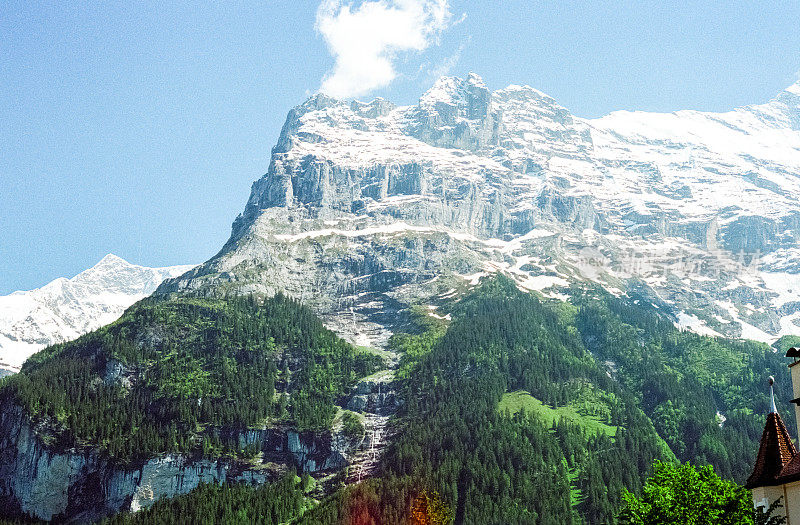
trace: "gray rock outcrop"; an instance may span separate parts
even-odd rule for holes
[[[187,493],[202,483],[240,482],[261,484],[276,478],[281,472],[249,463],[229,460],[192,458],[177,454],[163,455],[133,466],[121,466],[92,450],[62,450],[45,445],[20,407],[3,405],[0,414],[0,502],[39,519],[82,523],[96,521],[105,516],[124,510],[135,511],[149,506],[158,499]],[[337,441],[337,435],[309,432],[299,433],[291,429],[276,428],[241,432],[236,435],[241,446],[256,444],[263,455],[264,460],[302,471],[314,473],[342,468],[359,443]]]
[[[523,287],[561,298],[570,282],[595,281],[615,293],[642,289],[662,311],[672,312],[677,322],[696,314],[700,322],[685,328],[712,334],[752,337],[767,341],[794,330],[795,314],[769,316],[766,311],[783,312],[788,298],[781,288],[789,279],[800,291],[800,129],[800,87],[792,86],[768,103],[718,114],[689,111],[666,114],[619,112],[594,120],[577,118],[544,93],[523,85],[490,92],[478,76],[441,79],[414,106],[398,107],[380,98],[370,103],[344,102],[318,94],[290,112],[272,156],[268,172],[254,184],[244,212],[235,220],[230,240],[214,258],[180,278],[167,281],[157,292],[188,291],[201,294],[286,292],[312,305],[332,327],[352,341],[379,346],[404,320],[409,304],[430,304],[472,285],[478,276],[503,271]]]

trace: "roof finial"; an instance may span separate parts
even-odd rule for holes
[[[777,409],[775,403],[774,395],[774,391],[773,387],[775,380],[773,376],[769,376],[768,381],[770,387],[771,407],[771,413],[777,413]]]

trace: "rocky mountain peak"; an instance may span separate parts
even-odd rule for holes
[[[785,89],[776,99],[782,105],[789,124],[793,130],[800,131],[800,80]]]
[[[108,253],[99,262],[91,268],[106,267],[123,266],[125,267],[133,265],[121,257],[117,256],[112,253]]]
[[[634,289],[677,319],[692,319],[694,330],[769,340],[800,327],[800,297],[781,290],[791,281],[791,290],[800,290],[800,128],[794,87],[771,102],[720,113],[681,111],[672,113],[616,112],[596,120],[575,117],[551,97],[531,87],[514,85],[491,93],[478,76],[440,78],[415,106],[397,107],[387,101],[345,102],[317,96],[290,112],[266,175],[255,183],[245,212],[235,223],[232,238],[218,256],[181,279],[168,282],[161,290],[204,289],[220,283],[225,290],[271,293],[281,290],[305,300],[332,323],[341,323],[341,310],[361,323],[341,327],[345,335],[369,325],[382,335],[408,300],[437,302],[437,297],[473,284],[477,276],[503,271],[525,288],[561,297],[569,282],[594,281],[619,294]]]
[[[470,150],[480,149],[497,143],[500,123],[499,113],[493,110],[491,93],[478,75],[470,73],[466,79],[455,77],[443,77],[436,81],[433,87],[421,96],[418,106],[409,109],[406,114],[407,121],[405,127],[405,132],[422,141],[438,147],[455,148]]]
[[[800,131],[800,80],[779,92],[769,103],[748,106],[734,110],[740,114],[747,114],[758,119],[759,124],[772,130],[784,130],[788,128],[795,131]],[[795,146],[800,149],[800,143]]]
[[[420,97],[418,107],[420,111],[435,114],[444,121],[452,123],[459,118],[464,118],[472,120],[479,120],[484,119],[489,115],[491,108],[491,94],[481,78],[471,72],[465,80],[458,77],[442,77],[425,93]]]
[[[505,100],[525,100],[531,103],[537,103],[547,105],[557,105],[555,99],[547,94],[528,85],[523,85],[511,84],[505,88],[497,90],[493,93],[494,99]]]
[[[466,79],[453,76],[445,76],[441,77],[435,82],[433,86],[420,97],[419,102],[419,107],[434,107],[440,103],[458,106],[461,105],[469,105],[470,99],[479,98],[484,98],[489,95],[489,91],[481,77],[473,73],[469,73]]]

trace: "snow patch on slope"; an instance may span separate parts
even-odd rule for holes
[[[721,337],[721,334],[706,326],[704,321],[700,319],[694,314],[688,314],[682,311],[677,314],[677,322],[675,322],[675,326],[681,330],[688,330],[701,335],[717,337]]]

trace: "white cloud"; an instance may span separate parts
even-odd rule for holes
[[[436,41],[439,34],[448,27],[451,19],[448,0],[390,0],[362,1],[358,5],[342,0],[323,0],[317,11],[316,20],[316,29],[324,38],[335,61],[334,67],[323,78],[320,91],[337,98],[347,98],[359,96],[390,84],[398,76],[394,65],[399,53],[407,51],[423,51]]]

